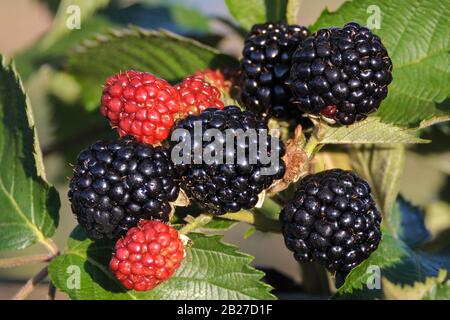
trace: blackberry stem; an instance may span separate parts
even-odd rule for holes
[[[50,256],[47,254],[38,254],[40,255],[35,255],[22,257],[18,257],[10,258],[0,259],[0,268],[7,268],[16,267],[29,264],[37,263],[41,263],[50,261],[53,257],[54,256]]]
[[[305,263],[299,263],[301,271],[304,289],[305,293],[314,295],[329,296],[330,294],[330,290],[327,273],[324,267],[319,264],[315,262],[307,262]]]
[[[297,18],[302,2],[303,1],[295,0],[289,0],[287,4],[287,11],[286,9],[287,15],[287,22],[290,24],[296,24],[298,23]]]
[[[265,215],[245,210],[240,211],[235,213],[227,213],[219,217],[222,218],[240,222],[244,222],[254,226],[261,231],[268,232],[281,233],[281,228],[278,222],[268,218]]]
[[[269,197],[266,197],[264,202],[261,208],[256,208],[255,210],[263,215],[269,219],[278,221],[279,214],[281,211],[282,207],[276,201]]]
[[[55,300],[56,292],[56,288],[52,282],[50,281],[48,290],[47,299],[48,300]]]
[[[52,239],[48,238],[45,238],[40,241],[48,250],[50,254],[54,257],[58,255],[59,255],[59,249]]]
[[[194,219],[189,223],[182,227],[179,231],[182,234],[187,234],[191,232],[204,226],[214,219],[212,215],[204,214],[200,214],[199,216]]]
[[[320,145],[320,141],[317,137],[316,134],[316,130],[314,130],[314,131],[310,138],[305,146],[305,152],[307,155],[309,160],[311,160],[319,150],[320,148],[319,143]]]
[[[48,275],[48,266],[45,266],[44,268],[40,270],[37,274],[27,281],[27,282],[12,299],[13,300],[23,300],[27,298],[31,292],[35,289],[37,284],[38,284],[45,279]]]

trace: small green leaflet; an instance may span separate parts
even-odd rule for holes
[[[0,160],[1,164],[0,173],[0,250],[22,249],[44,239],[52,236],[58,223],[60,202],[57,191],[46,182],[41,153],[35,130],[31,107],[29,105],[20,80],[11,64],[6,66],[1,56],[2,63],[0,67]]]
[[[72,299],[169,299],[173,300],[208,299],[274,299],[275,297],[270,293],[271,287],[260,281],[264,274],[249,265],[253,258],[248,255],[238,252],[234,246],[221,242],[221,236],[207,236],[202,234],[192,233],[188,234],[192,244],[186,247],[186,256],[177,272],[167,281],[161,284],[154,289],[146,292],[126,291],[115,279],[108,266],[111,255],[112,243],[104,242],[91,242],[80,228],[78,226],[71,234],[66,252],[51,262],[49,272],[52,281],[58,289],[69,294]],[[78,284],[71,275],[79,272],[80,280]]]

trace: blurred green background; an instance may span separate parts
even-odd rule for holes
[[[174,32],[193,37],[212,46],[216,46],[226,53],[239,57],[242,45],[242,35],[233,25],[232,19],[223,0],[144,0],[140,1],[126,0],[115,0],[88,19],[82,21],[81,29],[68,32],[49,45],[53,36],[52,27],[60,0],[1,0],[0,5],[0,53],[9,58],[15,58],[17,67],[24,81],[33,109],[40,142],[43,152],[48,179],[60,192],[62,204],[60,225],[55,238],[59,247],[64,248],[65,242],[75,223],[66,197],[71,165],[79,151],[98,139],[115,136],[98,112],[86,112],[79,99],[79,87],[72,77],[64,72],[64,57],[80,40],[112,27],[125,26],[131,23],[146,28],[164,28]],[[425,137],[434,140],[432,145],[411,147],[408,151],[402,183],[401,193],[414,204],[424,208],[428,225],[434,236],[448,237],[450,226],[450,149],[448,145],[450,130],[449,125],[433,126],[425,132]],[[284,246],[280,235],[257,232],[244,241],[243,235],[249,226],[241,224],[226,233],[225,240],[238,245],[243,251],[255,256],[254,266],[268,268],[275,268],[296,281],[300,281],[299,268],[289,252]],[[15,269],[0,269],[0,300],[12,297],[21,284],[42,268],[39,264]],[[325,7],[335,10],[344,0],[303,1],[298,16],[299,23],[306,25],[313,23]],[[42,247],[35,245],[19,253],[21,256],[45,251]],[[30,299],[43,298],[45,286],[31,294]],[[12,252],[0,254],[0,258],[19,254]],[[329,150],[334,160],[341,158]],[[58,293],[57,298],[65,298],[64,294]]]

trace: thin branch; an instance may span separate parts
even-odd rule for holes
[[[48,275],[48,266],[47,266],[42,269],[34,276],[29,280],[27,282],[17,293],[12,299],[13,300],[23,300],[27,298],[31,292],[35,289],[37,284],[38,284],[45,279]]]
[[[48,291],[47,298],[47,300],[55,300],[56,292],[56,288],[50,280]]]
[[[19,257],[0,259],[0,268],[7,268],[16,267],[29,264],[46,262],[50,261],[53,257],[53,256],[46,254],[38,254],[40,255],[35,255],[29,256]]]
[[[328,276],[325,268],[317,263],[309,262],[304,263],[299,263],[301,269],[303,284],[305,292],[309,294],[317,295],[330,296],[330,288],[328,280]]]
[[[313,133],[305,146],[305,152],[310,160],[312,159],[318,150],[320,142],[319,140],[314,133]]]
[[[48,250],[53,257],[58,256],[59,254],[59,249],[52,239],[48,238],[46,238],[40,241]]]
[[[219,217],[221,218],[235,221],[244,222],[253,225],[260,231],[269,232],[279,233],[281,231],[280,224],[275,220],[267,218],[266,216],[260,213],[255,213],[250,211],[244,210],[240,210],[239,212],[233,213],[227,213]]]

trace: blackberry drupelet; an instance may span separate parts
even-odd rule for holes
[[[285,153],[284,143],[279,139],[270,136],[266,122],[262,117],[250,111],[241,111],[237,106],[228,106],[221,110],[213,108],[206,109],[199,115],[192,115],[180,121],[175,125],[170,144],[171,156],[181,180],[181,187],[193,198],[212,213],[219,215],[228,212],[236,212],[242,209],[250,209],[257,204],[259,194],[270,186],[274,180],[283,178],[285,170],[285,164],[281,158]],[[208,134],[210,139],[203,139],[199,141],[196,135],[200,127],[202,131],[201,135],[205,138]],[[273,162],[263,161],[265,156],[273,156]],[[211,155],[216,158],[208,159],[201,155]],[[185,141],[189,149],[181,148]],[[175,156],[180,157],[183,161],[175,160]],[[265,172],[272,165],[273,170]],[[237,134],[237,139],[232,137]],[[203,157],[198,158],[198,154]]]
[[[241,97],[244,104],[248,109],[279,118],[288,119],[294,117],[298,117],[301,113],[298,107],[293,104],[292,95],[288,85],[285,82],[289,76],[289,72],[291,65],[291,57],[296,48],[306,39],[309,34],[309,30],[305,27],[296,25],[288,25],[284,23],[255,24],[245,40],[241,65],[242,72]]]
[[[377,110],[382,100],[387,96],[389,84],[392,80],[392,62],[379,37],[373,34],[370,30],[355,23],[348,23],[342,28],[321,29],[302,43],[292,56],[292,66],[289,81],[293,93],[299,103],[299,107],[306,113],[314,115],[320,115],[342,125],[349,125],[357,121],[365,119],[368,114]]]
[[[371,189],[368,183],[357,176],[354,172],[334,169],[307,176],[301,180],[295,193],[293,200],[284,207],[280,215],[282,230],[287,248],[294,252],[295,259],[301,262],[311,261],[315,260],[322,264],[330,271],[346,273],[367,258],[377,247],[381,238],[381,232],[380,228],[381,216],[370,193]]]
[[[87,232],[88,236],[93,239],[109,238],[113,239],[123,234],[131,227],[135,226],[140,219],[156,219],[164,221],[168,221],[171,210],[170,202],[176,200],[179,192],[179,183],[174,175],[173,166],[167,155],[166,150],[137,142],[130,137],[126,137],[112,142],[101,141],[97,142],[79,154],[70,185],[70,190],[68,194],[73,212],[76,216],[79,223]]]

